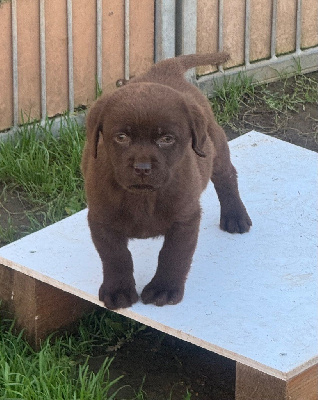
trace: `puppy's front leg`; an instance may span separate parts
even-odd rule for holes
[[[127,247],[128,239],[117,232],[113,231],[99,222],[93,221],[89,214],[88,219],[94,244],[99,254],[102,261],[104,279],[99,291],[99,299],[104,302],[105,306],[110,309],[115,309],[129,307],[133,304],[138,301],[138,295],[135,288],[135,281],[133,275],[133,263],[131,254]]]
[[[155,275],[149,284],[143,290],[141,295],[142,301],[146,304],[152,303],[158,306],[162,306],[168,304],[177,304],[182,300],[184,293],[184,287],[188,272],[190,268],[194,251],[196,247],[198,235],[200,219],[200,210],[198,210],[190,220],[183,222],[175,222],[166,234],[163,246],[159,254],[158,267]]]

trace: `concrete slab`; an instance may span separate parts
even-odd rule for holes
[[[318,363],[317,250],[317,205],[318,191],[317,170],[318,162],[316,153],[256,132],[252,132],[230,142],[233,163],[238,170],[241,195],[253,221],[253,227],[247,235],[232,235],[219,230],[219,204],[212,184],[208,187],[202,198],[203,215],[198,245],[187,282],[184,300],[179,305],[160,308],[139,303],[128,309],[118,311],[123,315],[222,355],[248,366],[280,379],[290,379]],[[102,280],[101,262],[92,244],[84,210],[66,219],[0,249],[0,263],[35,278],[94,303],[100,304],[97,294]],[[130,247],[134,259],[137,288],[139,293],[155,272],[157,259],[162,240],[131,240]]]

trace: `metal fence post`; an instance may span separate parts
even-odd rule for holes
[[[175,56],[175,29],[176,11],[176,7],[175,0],[156,0],[155,5],[155,62],[159,61],[166,58],[170,58]]]
[[[40,64],[41,86],[41,118],[43,122],[46,119],[47,111],[46,85],[46,46],[45,23],[45,0],[40,0]]]
[[[73,4],[72,0],[67,0],[67,30],[68,52],[68,82],[69,104],[69,110],[72,114],[74,111],[74,79],[73,56],[73,23],[72,8]]]
[[[13,87],[13,123],[15,127],[18,125],[19,119],[18,111],[19,107],[18,102],[18,58],[17,39],[18,35],[17,30],[17,4],[16,0],[12,0],[11,9],[12,17],[11,21],[12,29],[12,65],[13,83],[12,81]]]
[[[177,0],[176,17],[176,30],[177,34],[176,41],[176,46],[177,54],[191,54],[196,53],[197,25],[197,0]],[[194,82],[196,77],[195,68],[186,73],[186,78],[189,80]]]
[[[128,81],[130,77],[130,2],[129,0],[125,0],[124,3],[124,79]]]
[[[97,83],[96,81],[97,86],[96,95],[98,95],[102,89],[102,58],[103,60],[102,52],[103,48],[102,41],[103,37],[102,36],[103,32],[102,27],[103,20],[102,9],[102,0],[97,0],[96,7],[96,44],[97,48],[96,52],[97,76]]]

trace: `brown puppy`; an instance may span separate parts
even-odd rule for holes
[[[134,79],[111,94],[102,97],[93,104],[87,117],[87,141],[83,155],[82,163],[88,207],[88,220],[93,241],[102,261],[104,277],[98,296],[109,309],[128,307],[138,300],[133,273],[133,261],[127,246],[129,238],[146,238],[164,235],[164,243],[159,255],[157,271],[150,283],[143,289],[141,297],[144,304],[152,303],[158,306],[179,303],[183,297],[185,283],[197,242],[200,219],[200,197],[210,178],[214,184],[221,206],[221,228],[231,233],[248,231],[252,223],[239,196],[236,172],[231,163],[226,137],[222,129],[216,123],[208,101],[199,90],[185,80],[183,75],[186,70],[199,65],[220,64],[229,58],[223,53],[209,55],[188,55],[162,61],[152,67],[148,73]]]

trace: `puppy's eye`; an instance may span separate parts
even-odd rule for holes
[[[165,135],[161,137],[160,137],[156,142],[159,147],[167,147],[173,145],[175,142],[175,138],[171,135]]]
[[[129,145],[131,141],[130,137],[126,134],[122,132],[120,132],[115,135],[114,139],[116,143],[124,145]]]

